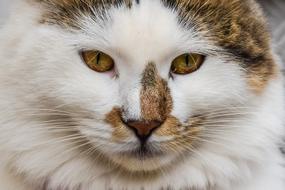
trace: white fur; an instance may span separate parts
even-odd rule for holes
[[[0,153],[0,190],[38,190],[38,186],[45,180],[49,179],[49,187],[54,190],[60,187],[67,187],[72,190],[80,183],[83,190],[127,189],[132,190],[156,190],[170,186],[177,190],[184,188],[209,190],[208,184],[215,190],[285,190],[285,170],[282,166],[284,159],[278,149],[284,130],[283,124],[284,110],[282,82],[281,76],[271,80],[263,95],[257,95],[249,88],[239,64],[228,62],[220,55],[209,55],[201,69],[190,75],[182,76],[176,75],[173,80],[168,78],[169,68],[172,60],[179,55],[188,52],[206,53],[217,48],[199,33],[183,29],[177,23],[177,14],[164,7],[158,1],[144,0],[130,10],[122,7],[110,10],[112,21],[103,27],[86,16],[82,20],[82,31],[69,32],[59,27],[42,25],[37,22],[41,8],[20,1],[13,16],[0,35]],[[155,180],[137,182],[121,176],[111,167],[106,167],[95,159],[77,153],[72,144],[49,134],[48,123],[42,123],[35,119],[42,114],[51,114],[57,108],[66,107],[71,109],[61,114],[71,113],[79,120],[81,132],[110,159],[117,159],[117,153],[131,149],[137,142],[132,132],[127,132],[128,138],[123,144],[117,144],[109,140],[113,129],[103,121],[105,115],[115,107],[124,106],[127,118],[136,119],[140,118],[140,107],[139,96],[141,75],[148,61],[156,63],[159,74],[167,81],[172,94],[174,106],[172,114],[183,122],[197,110],[214,108],[221,105],[228,107],[235,105],[246,108],[243,118],[214,136],[215,141],[206,143],[198,149],[196,154],[184,158],[182,162],[176,162],[176,155],[169,155],[155,162],[162,165],[170,165],[175,166]],[[94,72],[86,67],[77,53],[83,49],[95,49],[103,51],[113,57],[120,75],[118,79],[114,79],[107,75]],[[50,109],[42,109],[38,106],[45,103],[45,99],[55,101]],[[134,166],[140,164],[147,170],[151,163],[133,162]],[[94,119],[80,118],[83,112],[87,112]],[[150,140],[164,140],[154,136]],[[69,137],[76,139],[76,135]]]

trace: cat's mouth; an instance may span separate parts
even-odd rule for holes
[[[115,163],[121,165],[119,166],[125,169],[125,170],[133,173],[133,172],[137,173],[138,172],[152,172],[160,170],[165,167],[169,165],[169,163],[173,161],[175,159],[174,155],[167,154],[167,153],[161,150],[155,150],[151,148],[151,146],[146,145],[135,149],[121,152],[111,158]]]
[[[158,157],[162,157],[166,155],[166,153],[161,150],[152,149],[154,148],[149,144],[143,144],[137,148],[133,149],[134,150],[125,151],[121,152],[120,155],[139,160],[144,160],[153,159]]]

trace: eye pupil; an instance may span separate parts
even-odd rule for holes
[[[101,53],[98,53],[97,56],[96,64],[99,65],[100,63],[100,61]]]
[[[188,53],[185,57],[185,61],[187,66],[189,66],[189,57]]]

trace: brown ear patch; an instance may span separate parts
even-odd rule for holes
[[[141,84],[142,82],[142,89],[140,97],[141,105],[141,114],[142,120],[149,121],[157,120],[162,122],[167,118],[171,111],[172,107],[172,99],[170,93],[170,91],[167,85],[167,82],[162,79],[158,74],[154,63],[149,63],[146,67],[143,74]]]

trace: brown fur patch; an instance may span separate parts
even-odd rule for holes
[[[247,80],[250,87],[256,94],[261,94],[266,87],[269,80],[275,77],[277,77],[276,76],[278,72],[277,68],[273,59],[269,54],[265,59],[261,60],[256,64],[250,65],[250,66],[247,70],[247,76],[248,80]]]
[[[237,60],[241,62],[241,66],[247,70],[248,85],[257,93],[262,92],[270,79],[276,75],[277,70],[270,51],[270,38],[267,29],[267,25],[263,16],[262,12],[257,4],[252,0],[212,0],[208,1],[194,0],[162,0],[166,5],[173,8],[179,12],[180,17],[180,21],[186,28],[190,27],[198,32],[201,31],[206,32],[205,37],[209,39],[218,46],[222,47],[226,51],[217,53],[229,53],[229,57]]]
[[[164,123],[155,133],[156,135],[163,136],[172,136],[179,135],[179,128],[183,127],[182,126],[178,119],[172,116],[169,116]]]
[[[111,112],[107,114],[105,121],[111,125],[114,129],[114,131],[112,135],[112,141],[117,142],[119,142],[127,138],[128,136],[129,135],[125,125],[122,121],[121,118],[121,109],[119,108],[114,108]]]
[[[187,123],[188,124],[182,124],[176,117],[170,116],[166,119],[166,120],[162,127],[157,130],[155,134],[161,136],[175,136],[177,137],[181,135],[181,132],[190,132],[194,134],[197,134],[200,130],[201,124],[202,126],[203,121],[205,121],[205,118],[201,116],[197,116],[191,117]]]
[[[52,24],[56,24],[66,28],[74,28],[79,29],[80,27],[79,23],[80,15],[87,15],[95,20],[102,19],[106,19],[105,10],[113,6],[117,7],[122,5],[130,8],[132,7],[132,0],[32,0],[38,2],[42,4],[46,10],[41,19],[40,23]]]
[[[142,120],[149,121],[157,120],[158,121],[164,121],[170,113],[172,108],[172,99],[170,93],[170,91],[167,85],[167,82],[162,79],[157,73],[156,69],[155,64],[151,63],[149,63],[146,68],[143,74],[142,81],[142,89],[140,97],[141,105]]]
[[[183,154],[186,152],[191,154],[191,150],[194,150],[196,146],[197,146],[201,143],[199,138],[199,134],[203,132],[202,124],[205,119],[205,118],[199,116],[199,117],[194,116],[190,118],[187,124],[181,124],[178,119],[172,116],[170,116],[160,128],[155,131],[155,135],[157,135],[163,137],[170,137],[170,140],[167,141],[161,144],[161,148],[167,150],[165,151]]]

